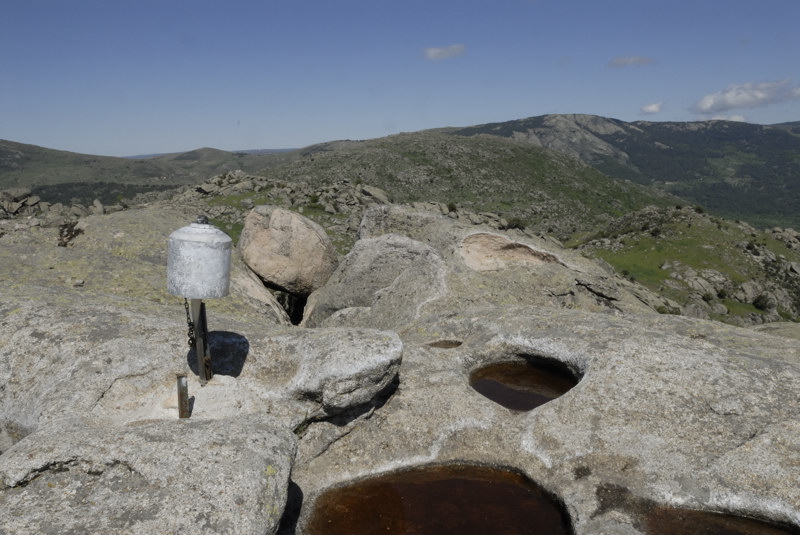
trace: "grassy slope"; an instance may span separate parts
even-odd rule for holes
[[[770,280],[794,294],[795,310],[778,310],[786,319],[796,319],[800,304],[796,277],[789,277],[785,269],[777,269],[779,264],[785,266],[792,262],[800,262],[800,251],[789,248],[769,233],[757,230],[749,225],[714,217],[689,208],[677,209],[669,209],[629,215],[588,239],[582,246],[586,254],[604,259],[619,272],[682,305],[703,301],[709,304],[722,303],[728,308],[732,318],[715,317],[722,320],[735,322],[736,316],[764,313],[751,303],[739,303],[730,298],[739,284],[750,280],[763,281]],[[690,287],[684,279],[671,277],[674,272],[685,273],[689,270],[702,274],[703,270],[713,270],[721,274],[731,282],[720,293]],[[778,262],[768,260],[770,253]]]
[[[209,149],[200,149],[184,153],[139,159],[87,155],[0,140],[0,189],[42,186],[69,183],[113,183],[163,186],[198,183],[215,174],[238,169],[254,172],[277,162],[284,161],[288,156],[282,153],[265,155],[241,154]]]
[[[489,136],[456,137],[434,132],[418,132],[365,141],[318,145],[304,150],[303,157],[291,163],[266,170],[263,174],[273,181],[286,183],[303,182],[318,187],[344,180],[376,186],[388,191],[394,202],[436,201],[478,212],[492,212],[565,239],[575,233],[596,229],[598,224],[651,204],[662,206],[674,204],[676,198],[636,184],[612,179],[569,157],[512,140]]]
[[[618,270],[683,305],[699,298],[696,291],[669,280],[670,272],[660,266],[675,260],[696,270],[713,269],[729,277],[732,283],[768,277],[765,267],[744,250],[741,243],[757,242],[790,262],[800,262],[799,254],[752,228],[700,214],[691,209],[676,211],[674,207],[685,202],[641,185],[608,177],[569,157],[506,138],[483,135],[467,137],[427,131],[358,142],[342,141],[327,143],[264,158],[261,173],[270,185],[261,191],[212,200],[213,204],[239,206],[245,197],[257,204],[274,201],[267,195],[270,189],[302,183],[317,191],[341,182],[378,186],[389,193],[394,202],[436,201],[475,212],[494,212],[510,220],[516,219],[530,229],[549,233],[576,246],[592,243],[583,250],[606,260]],[[215,174],[214,168],[226,170],[231,157],[242,163],[247,157],[206,149],[156,158],[157,162],[196,170],[191,182],[198,183]],[[53,152],[43,148],[41,170],[58,160],[73,173],[95,173],[106,165],[137,165],[136,161],[112,158],[110,164],[104,158],[66,153],[53,157]],[[341,225],[347,217],[346,213],[327,214],[312,196],[298,200],[307,216]],[[13,151],[0,154],[0,160],[7,167],[24,158],[36,158],[38,147],[26,148],[18,159]],[[725,302],[733,315],[757,312],[753,306]],[[643,220],[637,212],[648,205],[658,206]],[[608,239],[604,245],[590,237]],[[710,296],[712,300],[726,300],[725,296]],[[88,185],[96,194],[98,183]],[[670,214],[652,218],[653,213]],[[343,250],[353,243],[341,243]]]
[[[800,228],[800,128],[797,123],[768,126],[726,121],[684,122],[637,122],[631,123],[598,117],[585,116],[598,125],[609,127],[607,132],[592,128],[592,124],[574,123],[569,120],[550,124],[546,121],[550,116],[539,116],[520,120],[474,126],[450,131],[459,135],[473,135],[481,133],[507,137],[531,131],[537,132],[544,138],[553,138],[583,155],[585,161],[610,176],[656,187],[701,205],[714,214],[733,219],[741,219],[762,228],[777,226]],[[606,147],[591,144],[588,139],[600,140],[630,156],[627,162],[618,161],[605,153]],[[564,122],[571,129],[559,132]]]

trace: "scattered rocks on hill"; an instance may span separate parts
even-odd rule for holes
[[[315,222],[321,223],[331,236],[352,236],[353,240],[347,242],[351,247],[357,232],[364,211],[378,206],[391,204],[391,197],[382,189],[370,185],[354,183],[346,177],[336,183],[316,188],[306,182],[300,181],[290,184],[276,183],[264,177],[249,175],[239,172],[232,172],[214,177],[196,187],[186,188],[175,197],[173,201],[180,204],[194,204],[205,199],[230,195],[242,196],[247,193],[251,195],[233,205],[216,203],[206,208],[210,217],[233,223],[244,221],[248,212],[255,207],[254,197],[260,203],[295,209],[300,215],[313,212]],[[416,202],[411,205],[417,210],[439,213],[468,224],[485,225],[500,229],[522,225],[518,222],[511,222],[495,213],[475,213],[451,205],[435,202]]]
[[[782,242],[790,249],[800,249],[800,233],[793,229],[789,228],[784,229],[779,227],[774,227],[771,231],[772,236],[776,239]]]
[[[60,203],[51,203],[44,201],[37,195],[33,195],[30,189],[24,188],[15,188],[7,190],[0,191],[0,233],[39,226],[50,227],[56,227],[88,215],[99,215],[123,210],[123,206],[119,204],[106,206],[97,199],[88,207],[78,203],[67,206]]]
[[[704,248],[710,258],[715,258],[718,269],[704,266],[710,263],[703,257],[684,260],[677,251],[676,257],[659,260],[659,267],[666,275],[660,289],[663,294],[676,296],[682,305],[678,307],[662,307],[660,311],[667,311],[704,319],[718,319],[732,324],[753,325],[800,317],[800,263],[772,250],[767,244],[768,236],[779,241],[790,250],[799,246],[798,235],[793,229],[772,229],[767,235],[742,222],[726,222],[704,214],[699,208],[666,208],[648,207],[615,220],[594,239],[582,246],[582,250],[590,252],[604,250],[614,253],[625,251],[630,243],[643,264],[652,261],[646,248],[634,244],[646,243],[657,258],[662,255],[661,249],[680,249],[682,240],[695,243],[697,248]],[[693,229],[714,229],[713,239],[702,243],[702,230],[697,231]],[[731,259],[726,269],[719,266],[721,258]],[[729,307],[740,309],[733,315]]]

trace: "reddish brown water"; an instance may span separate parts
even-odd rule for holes
[[[654,509],[648,514],[646,523],[648,535],[671,535],[678,534],[711,535],[797,535],[800,530],[770,524],[751,519],[707,512],[675,509],[663,507]]]
[[[577,382],[573,376],[567,372],[548,367],[539,367],[523,362],[507,362],[491,365],[474,371],[470,377],[470,384],[475,390],[491,400],[503,406],[516,411],[528,411],[562,395],[575,386]]]
[[[383,476],[329,491],[320,496],[305,532],[311,535],[361,535],[384,534],[425,535],[483,535],[487,534],[520,535],[528,534],[559,535],[572,533],[567,516],[563,509],[526,478],[510,471],[462,465],[422,468]]]

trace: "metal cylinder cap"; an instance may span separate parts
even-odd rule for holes
[[[192,299],[219,298],[229,294],[230,263],[232,239],[226,234],[213,225],[209,224],[206,216],[199,216],[197,221],[172,233],[169,238],[167,261],[167,289],[170,294]]]

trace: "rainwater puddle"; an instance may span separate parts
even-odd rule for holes
[[[680,533],[710,535],[797,535],[800,531],[790,528],[746,518],[709,512],[676,509],[661,507],[653,510],[648,514],[646,522],[648,535],[671,535]]]
[[[564,394],[576,385],[577,381],[568,370],[549,363],[536,365],[525,362],[507,362],[490,365],[473,371],[470,376],[470,385],[478,392],[489,399],[505,407],[515,411],[529,411]]]
[[[330,490],[319,497],[305,532],[311,535],[356,535],[386,533],[396,534],[439,535],[501,534],[506,535],[540,534],[557,535],[572,533],[568,517],[561,506],[525,477],[511,471],[464,465],[420,468],[386,475]]]

